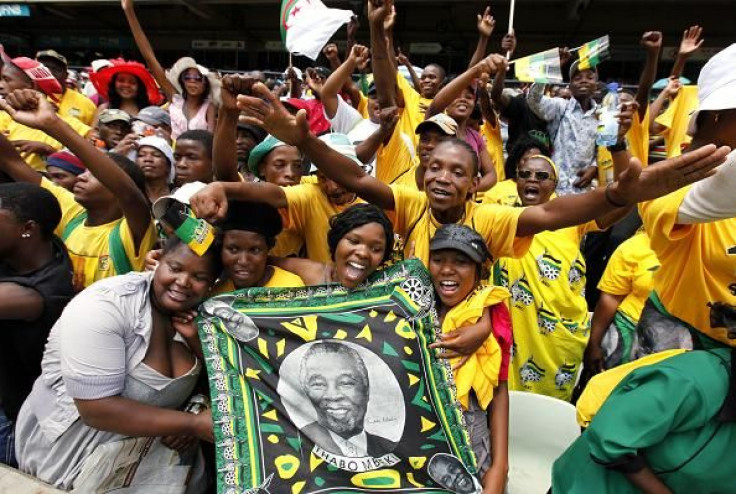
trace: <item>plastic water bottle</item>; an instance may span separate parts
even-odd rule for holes
[[[616,115],[619,110],[619,106],[618,83],[613,82],[607,85],[608,93],[604,99],[605,102],[599,116],[599,121],[597,131],[596,144],[603,146],[614,146],[618,140],[618,136],[619,124]]]

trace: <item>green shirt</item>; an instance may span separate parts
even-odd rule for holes
[[[729,389],[731,352],[729,348],[710,351],[693,351],[635,370],[617,386],[584,433],[553,465],[553,493],[558,494],[593,493],[600,494],[611,493],[622,494],[639,492],[615,466],[627,467],[635,464],[637,456],[643,456],[651,469],[675,493],[717,493],[736,492],[736,423],[723,423],[716,420]]]

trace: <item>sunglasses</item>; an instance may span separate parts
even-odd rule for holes
[[[527,180],[533,176],[535,180],[540,181],[544,181],[548,180],[552,178],[552,173],[545,171],[518,170],[517,171],[517,176],[522,179]]]
[[[197,82],[201,82],[204,80],[204,76],[200,74],[188,74],[181,77],[183,81]]]

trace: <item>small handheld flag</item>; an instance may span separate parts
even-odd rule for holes
[[[554,83],[559,83],[563,82],[559,52],[557,47],[552,49],[515,60],[515,73],[518,80],[525,82]]]
[[[609,36],[607,35],[586,43],[580,47],[578,51],[579,57],[579,70],[585,70],[594,68],[601,62],[610,58],[610,45]]]

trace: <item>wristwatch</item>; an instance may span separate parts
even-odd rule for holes
[[[615,144],[607,147],[608,151],[612,153],[615,152],[623,151],[627,150],[627,146],[625,140],[621,140]]]

